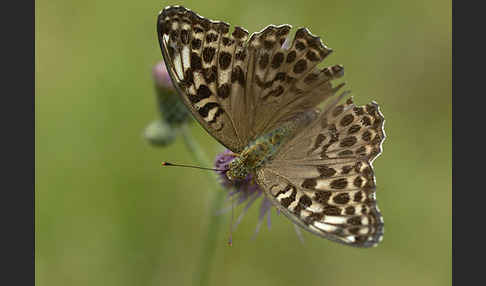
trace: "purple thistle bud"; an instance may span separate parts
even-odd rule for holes
[[[169,145],[175,140],[181,125],[187,122],[190,122],[191,118],[187,110],[174,87],[164,61],[159,61],[152,69],[152,75],[155,83],[155,87],[157,94],[158,107],[161,114],[161,118],[154,121],[147,126],[144,133],[144,136],[152,145],[164,147]]]
[[[187,109],[174,87],[164,61],[160,61],[152,68],[152,74],[154,79],[160,113],[163,121],[168,125],[170,129],[176,130],[182,124],[190,121],[191,117]]]
[[[172,81],[168,72],[165,65],[164,61],[160,61],[153,67],[152,71],[153,77],[157,88],[163,88],[174,91],[175,93],[174,85],[173,87]]]

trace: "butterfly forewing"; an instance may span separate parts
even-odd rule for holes
[[[186,105],[194,116],[209,133],[229,149],[236,152],[242,150],[246,145],[237,133],[230,116],[229,104],[225,102],[231,90],[228,85],[228,81],[231,80],[231,71],[233,64],[233,54],[237,45],[242,43],[235,40],[234,36],[229,34],[229,24],[222,22],[217,22],[206,19],[189,10],[179,6],[172,6],[164,9],[159,15],[157,25],[159,41],[165,61],[174,84]],[[243,32],[236,35],[242,37]]]
[[[343,70],[341,66],[336,66],[329,68],[320,69],[316,66],[330,54],[331,50],[323,44],[319,37],[314,36],[305,28],[298,29],[292,41],[285,38],[291,29],[289,25],[276,26],[270,25],[262,31],[252,35],[248,47],[250,58],[249,66],[254,67],[248,70],[248,80],[253,83],[250,87],[254,106],[252,114],[252,129],[254,137],[272,130],[284,122],[307,110],[316,106],[323,101],[333,95],[340,86],[333,88],[330,80],[343,76]],[[287,46],[283,46],[284,41],[291,43]]]
[[[317,105],[334,94],[341,85],[333,87],[330,80],[343,76],[342,66],[336,66],[320,69],[316,66],[332,51],[318,38],[304,28],[297,29],[293,40],[288,39],[291,25],[271,25],[249,37],[245,28],[237,27],[231,32],[228,24],[203,18],[190,10],[179,6],[166,7],[160,14],[157,23],[159,40],[166,64],[176,86],[184,101],[195,117],[211,135],[232,151],[239,152],[251,142],[261,135],[277,127],[282,123]],[[289,45],[283,46],[286,41]]]
[[[273,161],[268,164],[258,172],[259,181],[264,187],[267,193],[288,217],[308,231],[339,242],[355,246],[364,247],[374,246],[381,241],[383,233],[383,219],[377,207],[375,195],[375,179],[372,162],[381,152],[381,145],[385,137],[383,129],[384,120],[376,103],[371,103],[363,107],[355,106],[350,98],[345,104],[335,106],[324,112],[308,127],[303,130],[281,149]]]

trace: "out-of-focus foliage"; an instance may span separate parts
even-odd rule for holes
[[[211,285],[428,285],[451,285],[451,234],[452,230],[451,141],[451,1],[388,1],[382,0],[358,1],[186,1],[175,3],[160,1],[80,1],[36,0],[36,278],[38,285],[188,285],[200,254],[204,229],[211,218],[208,208],[210,188],[203,171],[187,169],[163,169],[159,167],[162,160],[189,163],[191,159],[179,138],[169,148],[153,148],[143,138],[144,127],[159,115],[151,70],[154,64],[162,58],[156,36],[155,25],[157,13],[166,5],[181,4],[204,16],[244,26],[250,31],[258,31],[268,24],[291,23],[294,27],[305,26],[336,51],[327,59],[326,64],[343,64],[348,87],[352,89],[356,103],[361,104],[374,100],[379,103],[386,119],[385,128],[388,136],[384,144],[384,153],[375,162],[378,189],[377,198],[385,219],[385,235],[382,244],[372,249],[354,249],[305,234],[306,243],[301,245],[288,219],[273,215],[272,231],[263,228],[256,240],[250,240],[257,220],[257,210],[250,210],[233,237],[233,247],[227,247],[227,232],[220,232],[220,246],[215,256]],[[192,124],[190,129],[211,157],[223,149],[198,125]]]

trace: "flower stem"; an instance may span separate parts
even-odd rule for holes
[[[196,268],[193,278],[193,285],[209,285],[209,276],[211,272],[212,261],[215,253],[217,243],[217,239],[223,217],[215,214],[222,209],[224,201],[225,193],[220,188],[216,174],[213,172],[207,172],[210,181],[212,185],[211,188],[217,190],[212,196],[210,208],[210,220],[207,229],[206,237],[203,241],[202,251],[199,263]],[[211,163],[200,147],[190,134],[187,125],[181,127],[181,131],[185,145],[196,161],[201,166],[211,166]]]

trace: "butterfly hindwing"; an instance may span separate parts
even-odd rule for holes
[[[375,179],[372,162],[381,151],[381,145],[385,137],[383,130],[384,119],[375,102],[359,108],[353,104],[351,99],[344,104],[335,106],[324,112],[310,125],[299,133],[287,144],[283,146],[281,152],[277,154],[274,160],[258,171],[259,182],[263,185],[268,197],[272,198],[275,204],[281,208],[288,217],[308,231],[339,242],[355,246],[364,247],[374,246],[381,241],[383,233],[383,220],[377,206],[375,194]]]
[[[330,240],[358,247],[368,247],[373,246],[380,242],[383,232],[383,224],[382,217],[373,198],[367,198],[363,192],[344,189],[337,191],[309,191],[291,183],[279,174],[274,173],[269,169],[263,169],[258,172],[259,183],[266,188],[267,195],[282,212],[295,223],[306,230]]]
[[[279,154],[279,160],[289,161],[303,159],[307,161],[312,160],[317,160],[341,158],[360,158],[372,162],[382,151],[381,145],[385,138],[384,127],[384,118],[375,102],[372,102],[364,106],[356,106],[350,97],[345,103],[330,107],[321,114],[318,120],[301,132],[301,135],[293,137],[281,150]]]

